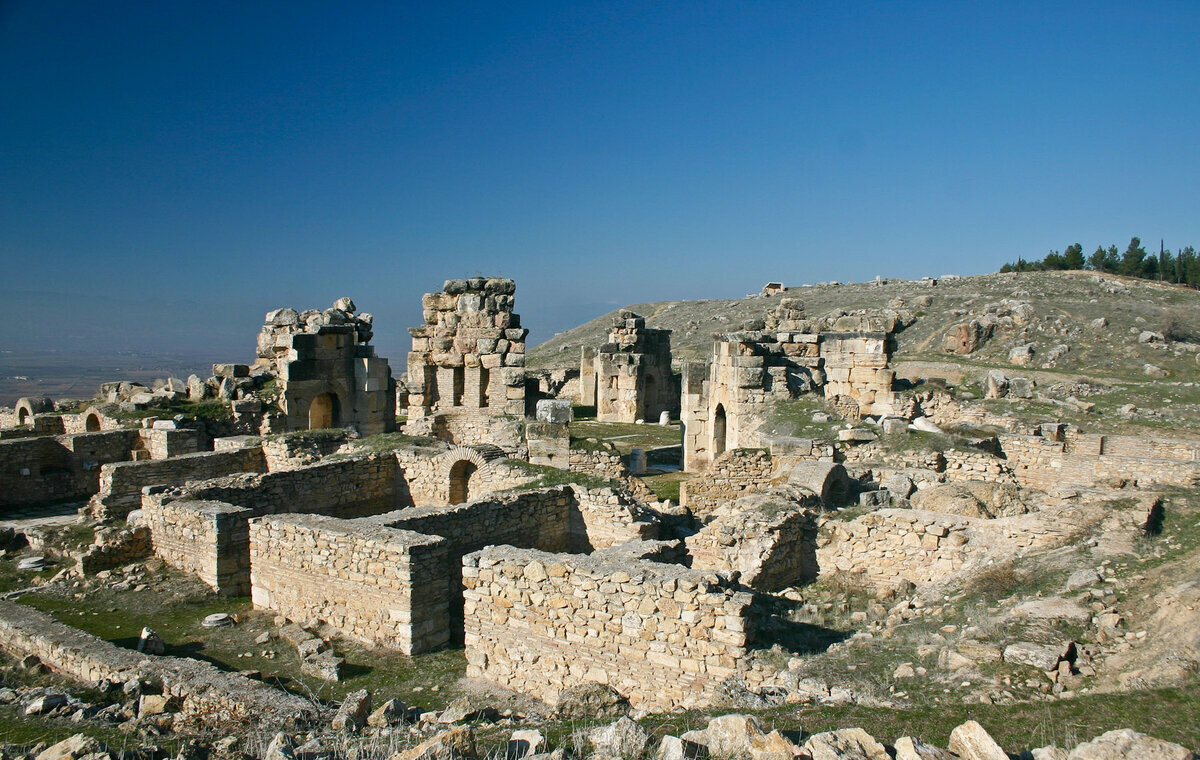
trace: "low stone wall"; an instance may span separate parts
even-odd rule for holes
[[[1001,448],[1020,485],[1049,489],[1060,487],[1091,489],[1113,478],[1135,480],[1142,484],[1152,483],[1188,487],[1200,483],[1200,461],[1191,459],[1194,444],[1189,442],[1110,436],[1075,436],[1062,443],[1042,436],[1001,436]],[[1143,456],[1126,456],[1133,451],[1144,451]]]
[[[50,668],[89,685],[102,680],[120,683],[136,679],[161,687],[163,693],[181,700],[180,718],[188,722],[228,731],[232,723],[247,724],[268,730],[286,727],[301,727],[315,722],[318,712],[312,703],[259,682],[220,670],[211,664],[187,658],[152,657],[122,648],[56,621],[48,615],[27,606],[0,600],[0,647],[18,656],[33,655]]]
[[[818,539],[816,555],[821,574],[839,572],[854,575],[864,585],[874,588],[896,587],[905,580],[921,586],[934,583],[963,568],[968,560],[972,519],[916,510],[884,509],[864,515],[851,522],[830,521],[825,524]]]
[[[680,502],[698,516],[703,517],[723,505],[770,485],[773,469],[772,457],[768,452],[757,449],[734,449],[726,452],[713,461],[708,470],[681,484]]]
[[[260,440],[268,471],[273,472],[307,466],[333,453],[350,440],[352,435],[349,430],[334,428],[294,432],[287,434],[267,436]]]
[[[601,448],[574,448],[570,449],[569,468],[572,472],[578,472],[606,479],[618,479],[628,477],[629,471],[618,450],[611,444],[593,444]]]
[[[952,449],[944,452],[945,472],[948,481],[983,481],[999,483],[1016,483],[1016,478],[1011,467],[1006,461],[986,452]]]
[[[89,510],[94,517],[102,520],[123,518],[131,511],[140,506],[142,488],[149,486],[178,486],[190,481],[205,480],[239,472],[263,472],[266,466],[260,448],[247,448],[228,451],[199,453],[166,459],[135,462],[122,462],[104,465],[100,470],[99,491],[89,502]]]
[[[48,437],[35,437],[0,441],[0,506],[32,505],[87,498],[99,491],[102,468],[110,463],[128,460],[139,438],[136,430],[111,431]]]
[[[609,684],[639,709],[656,711],[710,706],[716,699],[722,682],[736,673],[747,652],[747,616],[752,594],[735,590],[714,574],[646,561],[613,561],[576,555],[562,555],[503,547],[491,547],[464,557],[467,676],[483,678],[555,704],[561,690],[589,681]]]
[[[585,553],[632,541],[651,541],[659,538],[659,524],[655,516],[627,494],[609,487],[587,488],[573,483],[570,487],[575,499],[569,512],[569,532],[568,547],[570,552]]]
[[[405,480],[392,454],[365,454],[350,458],[319,462],[310,466],[273,472],[242,470],[248,474],[212,478],[188,485],[182,490],[181,497],[198,500],[225,502],[258,510],[258,515],[288,512],[323,514],[346,518],[379,514],[412,504]],[[254,450],[242,450],[252,457]]]
[[[249,520],[254,517],[300,511],[310,514],[349,518],[381,514],[411,504],[392,455],[372,454],[356,458],[319,463],[311,467],[272,473],[242,475],[196,483],[177,491],[146,495],[142,502],[143,519],[151,530],[155,554],[174,567],[195,574],[220,594],[239,595],[250,594]]]
[[[161,460],[196,453],[200,451],[199,441],[200,435],[198,430],[182,428],[169,429],[143,428],[137,431],[143,446],[149,454],[150,459]]]
[[[162,496],[150,497],[144,502],[142,521],[150,528],[154,554],[170,565],[182,571],[195,574],[218,593],[226,595],[244,595],[249,593],[249,542],[248,519],[256,514],[253,510],[221,502],[183,500],[177,501],[164,500]]]
[[[394,648],[411,655],[443,647],[450,642],[449,600],[451,587],[446,573],[447,541],[440,537],[325,517],[293,514],[250,520],[251,593],[255,607],[272,609],[290,619],[304,623],[327,622],[349,637]]]

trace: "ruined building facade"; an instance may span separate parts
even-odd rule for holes
[[[584,347],[581,352],[581,403],[586,406],[595,405],[597,421],[631,423],[641,420],[657,419],[663,411],[677,415],[679,408],[679,387],[671,371],[670,330],[646,328],[644,318],[630,311],[622,310],[613,318],[608,337],[608,342],[596,349]]]
[[[455,444],[483,443],[496,436],[497,422],[525,416],[525,342],[528,331],[520,326],[520,317],[514,312],[515,282],[509,278],[475,278],[446,280],[443,291],[423,296],[424,325],[408,329],[414,341],[407,363],[408,432],[434,435]],[[501,448],[511,444],[512,437],[501,435]]]
[[[786,299],[764,320],[751,320],[742,331],[715,335],[713,354],[707,363],[690,363],[684,366],[681,393],[681,419],[684,430],[684,470],[702,471],[727,449],[763,447],[760,429],[775,401],[792,399],[809,392],[819,393],[837,405],[840,411],[853,419],[866,415],[887,415],[895,412],[894,371],[888,366],[894,345],[893,324],[882,318],[862,314],[810,320],[798,299]]]
[[[264,365],[276,378],[284,431],[354,426],[363,436],[395,430],[395,385],[387,359],[377,357],[369,342],[372,336],[372,318],[370,314],[357,315],[354,303],[350,298],[340,298],[331,309],[300,312],[290,308],[277,309],[268,313],[257,343],[257,364]]]

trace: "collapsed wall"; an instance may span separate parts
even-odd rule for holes
[[[756,590],[773,591],[816,580],[819,569],[816,554],[817,529],[814,511],[782,497],[750,496],[731,504],[698,532],[684,539],[693,569],[737,574],[739,582]]]
[[[718,697],[721,683],[736,673],[747,652],[748,611],[753,597],[711,573],[645,561],[614,561],[578,555],[565,555],[507,547],[490,547],[464,557],[467,676],[482,678],[556,704],[560,691],[590,681],[609,684],[639,709],[656,711],[710,706]]]
[[[14,602],[0,601],[0,647],[17,656],[34,655],[49,668],[88,684],[104,681],[120,684],[133,680],[144,682],[181,701],[179,720],[227,730],[232,722],[275,728],[307,726],[315,721],[318,713],[310,701],[276,689],[261,682],[220,670],[212,664],[191,658],[153,657],[123,648],[58,622],[45,613]]]

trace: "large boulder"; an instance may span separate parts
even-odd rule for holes
[[[610,686],[594,682],[586,682],[559,692],[556,708],[557,717],[564,720],[593,718],[598,719],[615,718],[626,715],[630,709],[630,705],[624,697]]]
[[[1123,729],[1108,732],[1091,741],[1078,746],[1067,756],[1069,760],[1147,760],[1196,760],[1196,754],[1180,745],[1160,740],[1129,729]]]
[[[596,728],[588,732],[587,739],[596,754],[602,757],[613,758],[638,758],[644,753],[652,737],[648,731],[628,717],[621,717],[614,723]]]
[[[1009,757],[980,724],[973,720],[956,727],[951,734],[948,749],[963,760],[1009,760]]]

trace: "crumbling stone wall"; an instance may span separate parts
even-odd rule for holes
[[[255,607],[272,610],[301,623],[327,622],[349,637],[393,648],[410,655],[441,648],[450,642],[449,600],[450,584],[446,571],[447,541],[441,537],[327,517],[291,514],[250,520],[251,593]]]
[[[119,430],[106,432],[16,439],[0,441],[0,481],[4,484],[0,491],[0,506],[31,505],[86,498],[99,491],[102,466],[128,459],[141,440],[137,430]]]
[[[433,435],[459,445],[491,441],[479,436],[479,418],[506,415],[519,418],[525,415],[525,341],[528,331],[521,327],[519,315],[514,313],[515,282],[505,278],[474,278],[445,281],[443,291],[423,296],[424,324],[410,329],[414,346],[409,354],[406,384],[408,391],[408,433]],[[432,418],[435,414],[444,417],[438,424]]]
[[[100,468],[98,492],[89,501],[88,509],[93,517],[103,520],[124,518],[128,513],[141,505],[142,488],[149,486],[175,486],[190,481],[211,479],[230,473],[261,472],[267,468],[260,448],[246,448],[231,451],[203,452],[167,459],[105,464]]]
[[[356,314],[354,301],[342,297],[331,309],[300,312],[290,308],[277,309],[268,313],[258,339],[257,354],[260,362],[270,367],[279,385],[278,402],[283,415],[283,431],[352,426],[364,435],[373,435],[395,429],[395,385],[387,360],[378,357],[369,342],[372,336],[373,317],[369,314]]]
[[[569,514],[569,530],[568,547],[571,552],[589,552],[632,541],[651,541],[659,539],[660,527],[656,517],[628,494],[610,487],[589,488],[573,483],[570,487],[574,497]]]
[[[952,574],[1036,548],[1055,546],[1066,541],[1087,522],[1076,508],[1049,509],[1027,515],[994,519],[966,517],[918,510],[883,509],[868,513],[850,522],[831,520],[825,522],[818,537],[817,560],[822,574],[838,572],[850,574],[858,583],[871,588],[894,588],[906,580],[919,586],[939,583]]]
[[[817,526],[814,512],[797,504],[759,497],[752,497],[731,505],[697,533],[687,538],[685,542],[693,569],[739,574],[740,583],[757,590],[773,591],[816,579],[819,571],[816,555]]]
[[[142,524],[128,529],[109,527],[100,527],[95,532],[93,544],[76,557],[76,566],[79,572],[85,575],[90,575],[106,570],[126,565],[137,560],[146,558],[152,554],[152,543],[149,529]]]
[[[560,691],[590,681],[609,684],[640,709],[654,711],[706,707],[716,701],[720,684],[735,673],[747,654],[749,593],[738,591],[715,574],[646,561],[617,561],[504,547],[491,547],[464,557],[467,676],[485,679],[556,704]]]
[[[113,644],[56,621],[45,613],[14,602],[0,601],[0,647],[17,656],[33,655],[51,669],[88,684],[104,681],[120,684],[133,680],[143,681],[182,701],[178,719],[183,724],[196,724],[227,730],[235,723],[275,728],[310,725],[317,717],[317,712],[309,701],[271,687],[264,683],[220,670],[212,664],[191,658],[152,657]]]
[[[629,476],[629,470],[617,448],[609,442],[605,441],[594,444],[587,444],[587,448],[578,446],[570,448],[569,461],[569,469],[573,472],[578,472],[606,479],[622,479]]]
[[[581,367],[581,378],[585,376],[596,385],[584,394],[595,404],[597,421],[634,423],[638,420],[656,420],[663,411],[677,415],[679,408],[679,389],[671,370],[670,330],[646,328],[644,317],[623,309],[612,319],[607,342],[593,352],[586,352],[581,355],[581,362],[592,361],[592,366],[585,372]]]

